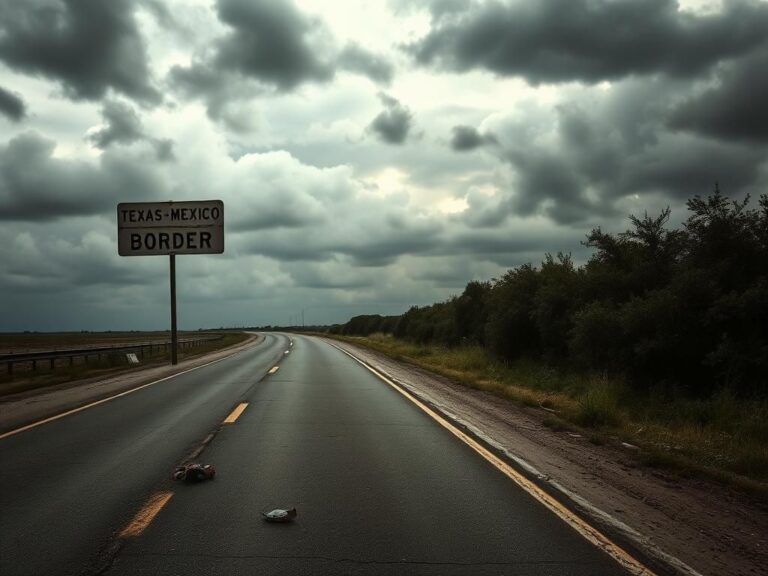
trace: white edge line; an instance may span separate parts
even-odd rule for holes
[[[26,425],[6,432],[0,435],[0,440],[70,415],[96,406],[138,391],[142,389],[193,371],[222,361],[229,358],[243,350],[237,350],[231,354],[204,364],[185,370],[122,392],[87,404]]]
[[[474,426],[467,424],[460,418],[436,405],[445,415],[449,424],[453,424],[450,419],[467,428],[470,432],[498,450],[540,481],[544,482],[570,499],[579,507],[616,530],[650,556],[665,563],[687,576],[703,576],[702,574],[679,559],[663,551],[634,529],[601,509],[595,506],[579,495],[571,491],[541,472],[528,462],[499,445],[477,430]],[[377,368],[374,368],[345,349],[329,342],[329,344],[352,358],[387,383],[400,386],[421,401],[420,394],[408,386]]]

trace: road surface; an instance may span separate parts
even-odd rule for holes
[[[588,542],[412,403],[348,356],[320,339],[268,334],[262,343],[235,355],[52,422],[0,439],[0,574],[6,576],[48,574],[409,574],[440,575],[463,574],[612,575],[625,573],[612,558]],[[215,480],[192,486],[172,481],[172,469],[209,439],[198,459],[216,465]],[[296,506],[297,521],[284,525],[267,524],[259,517],[263,510]],[[222,424],[237,406],[248,403],[233,422]]]

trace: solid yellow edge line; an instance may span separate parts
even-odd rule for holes
[[[409,400],[442,426],[474,450],[485,459],[560,518],[586,539],[609,555],[631,574],[638,576],[656,576],[652,571],[618,545],[613,542],[606,536],[570,511],[558,501],[522,475],[504,461],[480,444],[410,393],[396,384],[384,375],[341,348],[336,348],[345,353]]]
[[[114,395],[56,415],[29,424],[7,432],[0,435],[0,440],[5,438],[50,422],[57,420],[64,417],[96,406],[127,395],[153,385],[187,373],[216,363],[225,360],[238,352],[234,353],[224,357],[168,376],[155,381],[150,382]]]
[[[126,527],[121,532],[118,537],[123,538],[139,536],[149,525],[161,510],[173,496],[173,492],[158,492],[152,496]]]
[[[232,412],[222,423],[229,424],[234,423],[244,411],[248,405],[248,403],[240,403]]]

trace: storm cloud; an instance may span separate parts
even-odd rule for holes
[[[681,105],[676,83],[657,82],[640,86],[637,79],[617,84],[609,90],[595,94],[586,90],[578,90],[550,116],[531,110],[524,116],[513,114],[498,117],[489,123],[500,144],[490,149],[508,168],[507,178],[496,195],[471,194],[465,221],[486,226],[501,226],[512,216],[545,216],[564,226],[618,218],[625,209],[627,199],[650,195],[669,199],[672,204],[679,205],[695,194],[707,194],[717,182],[736,197],[759,191],[766,162],[764,150],[737,140],[714,139],[693,133],[675,132],[666,129],[668,118]]]
[[[90,135],[89,139],[98,147],[104,149],[115,143],[132,143],[144,137],[141,121],[134,109],[127,105],[116,101],[105,102],[102,113],[106,126]]]
[[[247,102],[259,96],[291,92],[306,84],[327,84],[333,80],[338,69],[365,76],[379,84],[389,84],[394,76],[394,68],[389,59],[354,42],[348,42],[341,50],[323,20],[303,14],[292,1],[276,2],[269,0],[218,0],[216,6],[218,18],[227,28],[227,32],[203,48],[190,65],[174,65],[169,72],[169,82],[187,98],[200,98],[206,102],[208,114],[214,120],[221,121],[233,131],[247,133],[255,128],[254,114]]]
[[[301,13],[291,1],[282,2],[242,0],[218,0],[217,5],[219,19],[230,27],[229,33],[218,42],[212,64],[223,69],[236,70],[244,75],[274,86],[281,90],[290,90],[307,81],[328,81],[333,75],[333,67],[322,58],[322,31],[315,22]]]
[[[66,95],[74,99],[96,100],[102,98],[110,88],[144,104],[157,104],[162,96],[152,83],[145,46],[134,13],[136,5],[128,0],[41,0],[34,2],[3,2],[0,6],[0,59],[11,68],[20,72],[41,76],[60,82]]]
[[[707,16],[678,11],[677,0],[547,0],[533,3],[517,0],[506,3],[492,0],[482,4],[466,3],[462,11],[452,4],[450,11],[433,20],[433,27],[424,38],[409,44],[406,48],[420,64],[456,71],[484,69],[502,76],[522,76],[532,83],[580,81],[593,82],[618,79],[633,75],[661,73],[672,76],[691,77],[722,61],[744,55],[768,42],[768,5],[755,1],[725,2],[722,13]]]
[[[2,114],[12,121],[17,122],[21,121],[27,114],[26,105],[20,96],[7,90],[0,86],[0,114]]]
[[[452,130],[452,136],[450,144],[452,149],[457,152],[465,152],[474,150],[489,144],[497,143],[496,139],[493,135],[487,134],[481,134],[476,128],[469,126],[454,126]]]
[[[69,217],[91,215],[114,209],[117,203],[125,198],[146,198],[162,194],[164,189],[162,181],[154,172],[128,156],[104,154],[98,164],[81,161],[64,160],[54,157],[55,142],[34,132],[26,132],[10,140],[0,151],[0,221],[50,221]]]
[[[733,139],[768,144],[768,109],[765,105],[768,99],[768,47],[755,54],[722,67],[718,76],[717,86],[706,90],[682,103],[673,113],[670,124],[674,128],[687,130],[720,139]]]
[[[0,119],[5,132],[0,143],[0,315],[5,329],[88,329],[165,328],[167,323],[167,258],[119,258],[116,243],[115,207],[118,202],[219,199],[225,204],[226,252],[178,258],[180,318],[185,327],[285,324],[305,308],[307,323],[334,323],[365,313],[395,314],[458,294],[468,281],[501,277],[510,266],[541,262],[545,252],[571,252],[578,263],[588,260],[590,250],[580,244],[591,227],[618,232],[627,228],[627,214],[652,214],[670,205],[673,223],[684,219],[686,199],[709,193],[716,183],[733,200],[765,192],[768,181],[767,133],[768,65],[768,1],[634,0],[372,0],[365,2],[242,0],[32,0],[0,3]]]
[[[174,160],[173,143],[170,139],[162,139],[149,136],[145,131],[141,120],[136,110],[127,104],[117,101],[106,101],[102,109],[102,115],[105,125],[87,135],[87,139],[98,148],[105,149],[113,145],[128,145],[141,141],[146,141],[154,148],[158,159],[164,161]]]
[[[391,63],[385,58],[367,50],[357,44],[351,43],[344,48],[339,55],[338,60],[338,64],[340,68],[359,73],[368,77],[373,81],[386,84],[390,83],[394,74],[394,69]]]
[[[370,129],[385,143],[399,145],[404,143],[411,129],[413,122],[413,116],[410,110],[396,99],[385,94],[381,93],[379,97],[385,108],[373,120],[370,125]]]
[[[250,111],[239,102],[247,101],[268,91],[288,92],[307,82],[327,82],[332,79],[335,69],[330,59],[324,56],[328,51],[329,38],[321,23],[303,15],[291,1],[275,2],[268,0],[218,0],[216,6],[218,18],[227,28],[227,32],[212,43],[188,66],[173,66],[169,73],[169,82],[188,98],[201,98],[206,102],[208,114],[213,120],[221,120],[232,130],[244,133],[251,131],[255,125],[254,119],[249,117]],[[362,64],[359,57],[356,64]]]

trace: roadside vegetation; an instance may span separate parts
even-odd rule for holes
[[[70,367],[64,359],[59,360],[55,368],[51,370],[48,362],[40,362],[34,371],[29,363],[15,366],[13,375],[9,376],[4,366],[0,366],[0,396],[61,384],[137,370],[151,366],[157,366],[170,363],[170,352],[156,348],[150,353],[146,353],[139,365],[129,364],[124,353],[105,354],[97,361],[92,359],[86,362],[80,357]],[[129,345],[133,343],[162,342],[170,339],[170,332],[106,332],[48,333],[27,332],[18,334],[0,334],[0,350],[4,353],[18,353],[49,350],[58,350],[119,345]],[[222,335],[219,339],[204,342],[197,346],[178,349],[178,361],[202,355],[240,343],[249,337],[245,332],[218,332],[212,333],[190,332],[179,332],[179,339],[211,335]]]
[[[546,255],[540,266],[525,264],[487,282],[471,281],[460,296],[428,306],[412,308],[400,317],[360,316],[330,330],[334,335],[361,338],[368,346],[461,381],[549,411],[551,426],[579,426],[590,430],[593,441],[602,442],[611,437],[643,447],[642,455],[651,464],[665,464],[686,472],[701,470],[724,479],[765,486],[768,481],[768,196],[761,196],[756,209],[749,208],[749,199],[732,202],[717,189],[706,198],[696,196],[688,201],[689,216],[680,229],[668,229],[669,208],[657,216],[630,217],[631,228],[617,235],[593,229],[583,244],[595,250],[585,266],[576,266],[568,254]]]

